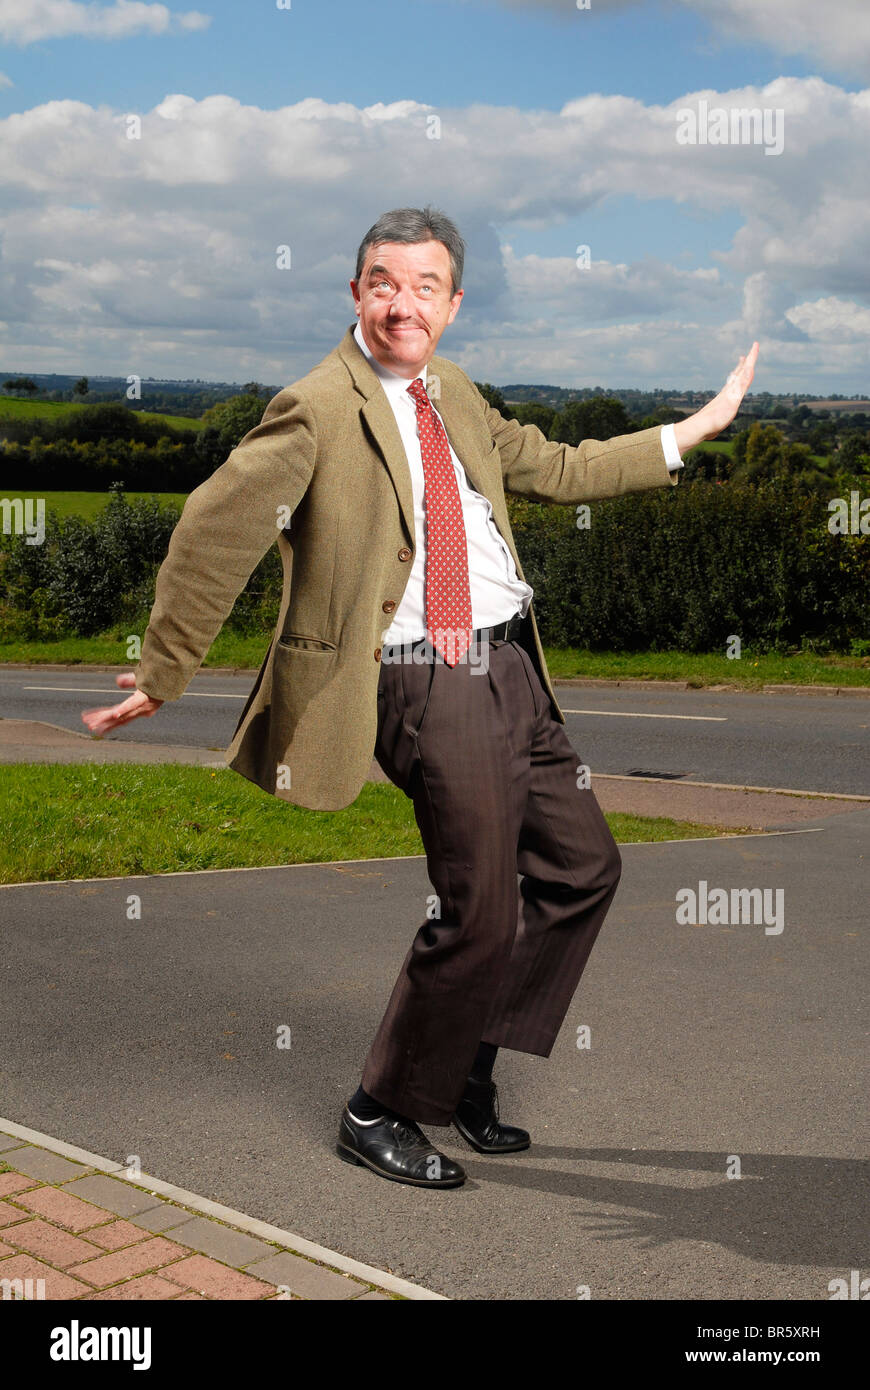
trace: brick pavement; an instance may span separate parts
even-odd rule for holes
[[[380,1301],[415,1295],[386,1290],[374,1282],[299,1254],[291,1245],[262,1238],[93,1165],[77,1162],[0,1129],[0,1300],[14,1298],[87,1301],[286,1300]],[[418,1296],[433,1297],[421,1289]]]

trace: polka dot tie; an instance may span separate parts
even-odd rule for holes
[[[460,661],[471,643],[472,617],[468,569],[467,544],[460,497],[446,433],[430,402],[421,378],[416,378],[407,389],[415,401],[425,483],[426,517],[426,610],[427,638],[449,667]]]

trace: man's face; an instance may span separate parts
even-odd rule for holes
[[[369,248],[359,280],[350,282],[364,337],[375,359],[386,368],[408,378],[417,376],[433,355],[443,331],[456,317],[463,294],[462,289],[452,296],[449,254],[445,245],[435,239],[416,244],[384,243]]]

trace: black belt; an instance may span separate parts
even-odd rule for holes
[[[473,630],[471,640],[473,647],[497,641],[506,642],[518,640],[525,620],[522,615],[518,614],[505,622],[494,626]],[[382,655],[389,656],[410,653],[429,644],[428,639],[424,637],[414,642],[400,645],[385,647]]]

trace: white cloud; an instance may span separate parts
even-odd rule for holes
[[[750,44],[763,44],[780,53],[805,55],[827,69],[865,75],[870,58],[870,7],[865,0],[676,0],[679,4],[703,16],[726,40]],[[588,9],[578,9],[577,0],[496,0],[502,6],[515,10],[544,10],[569,17],[580,23],[593,22],[598,15],[645,3],[649,0],[592,0]]]
[[[15,85],[6,73],[0,72],[0,89],[10,88]]]
[[[804,332],[811,339],[825,343],[853,342],[862,344],[865,349],[870,345],[870,307],[860,305],[834,297],[796,305],[786,311],[786,317]]]
[[[113,4],[80,3],[76,0],[0,0],[0,41],[24,45],[42,40],[78,36],[103,39],[118,39],[140,34],[157,34],[205,29],[211,23],[210,17],[197,11],[173,13],[164,4],[144,3],[139,0],[114,0]]]
[[[124,114],[72,101],[51,102],[0,121],[5,156],[0,185],[7,210],[0,257],[0,297],[6,319],[4,369],[188,375],[225,379],[291,381],[332,348],[354,317],[348,286],[358,241],[386,208],[432,202],[455,217],[469,244],[465,301],[442,349],[480,379],[707,385],[720,381],[755,336],[763,343],[757,385],[856,390],[866,365],[861,336],[861,306],[870,302],[870,232],[867,219],[870,93],[850,93],[819,79],[790,79],[759,89],[685,94],[664,108],[621,97],[588,96],[556,112],[484,106],[442,111],[442,140],[426,139],[428,107],[410,100],[365,109],[313,99],[267,111],[219,94],[200,101],[175,93],[143,115],[141,139],[128,139]],[[772,105],[785,111],[785,149],[772,159],[758,146],[683,146],[675,141],[676,111],[704,97],[712,105]],[[687,268],[644,250],[644,204],[672,195],[676,234],[683,209],[738,214],[742,226],[730,245],[711,246],[705,263]],[[573,236],[553,255],[553,232],[613,199],[635,198],[637,255],[627,262],[593,239],[590,269],[577,268]],[[291,246],[292,270],[276,269],[276,247]],[[547,230],[547,251],[534,252],[536,230]],[[522,229],[523,255],[511,246]]]

